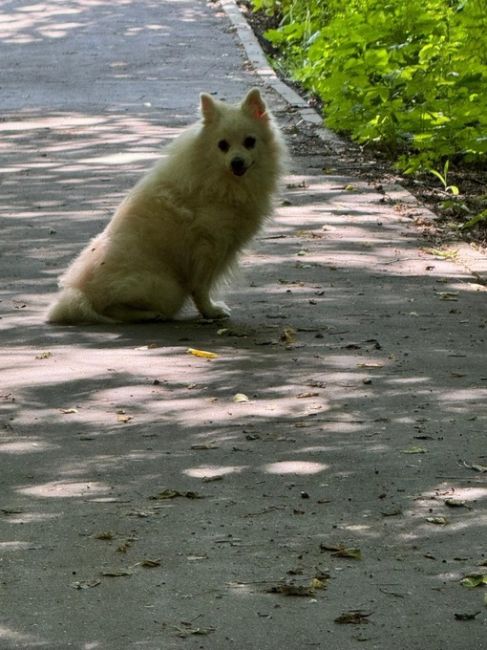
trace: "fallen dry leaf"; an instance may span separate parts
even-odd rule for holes
[[[357,548],[341,548],[331,555],[335,557],[348,558],[360,560],[362,559],[361,550]]]
[[[339,624],[365,624],[369,623],[368,618],[372,613],[366,613],[360,610],[352,610],[345,612],[333,620]]]
[[[102,532],[95,535],[95,539],[102,540],[113,540],[114,536],[112,532],[106,531],[107,532]]]
[[[280,341],[283,343],[288,344],[292,344],[296,342],[297,338],[296,330],[294,328],[287,326],[289,327],[284,327],[280,335]]]
[[[334,557],[347,558],[361,560],[362,558],[361,552],[359,548],[351,547],[348,548],[343,545],[330,545],[322,543],[320,546],[320,550],[327,551],[331,552]]]
[[[120,553],[127,553],[128,549],[130,548],[131,544],[131,543],[127,541],[125,542],[124,542],[117,547],[116,551]]]
[[[442,516],[435,516],[431,517],[427,517],[426,520],[429,524],[430,523],[437,525],[442,525],[442,526],[446,525],[450,522],[449,521],[446,517]]]
[[[76,589],[81,590],[86,589],[93,588],[101,584],[101,580],[97,579],[93,579],[91,580],[76,581],[70,584],[70,586]]]
[[[217,335],[222,336],[231,337],[235,337],[240,338],[248,336],[250,332],[244,329],[232,328],[222,328],[217,331]]]
[[[468,463],[465,461],[463,461],[463,466],[464,466],[469,469],[471,469],[480,473],[484,473],[487,472],[487,466],[485,466],[480,464],[472,463]]]
[[[444,250],[435,248],[423,248],[422,250],[426,253],[434,256],[439,259],[448,259],[453,260],[457,259],[458,255],[458,250],[452,249],[448,250]]]
[[[306,385],[310,387],[323,389],[326,388],[326,383],[320,380],[310,379],[307,383]]]
[[[156,512],[153,510],[134,510],[126,513],[127,516],[142,518],[148,518],[156,515]],[[154,499],[158,498],[156,497],[150,497],[148,498]]]
[[[390,517],[397,516],[402,514],[402,509],[399,507],[391,507],[390,509],[381,511],[381,515],[384,517]]]
[[[357,364],[358,369],[359,368],[366,368],[370,369],[381,368],[385,367],[383,363],[373,362],[366,362]]]
[[[185,638],[192,635],[203,636],[208,635],[213,632],[216,631],[216,627],[193,627],[192,623],[181,622],[181,626],[184,627],[174,626],[177,631],[177,635],[182,638]]]
[[[145,559],[141,562],[137,564],[145,568],[153,568],[160,567],[161,565],[161,561],[160,559],[154,560],[149,559]]]
[[[425,448],[417,446],[413,446],[411,447],[406,449],[402,449],[400,453],[407,454],[423,454],[428,452]]]
[[[218,357],[218,354],[211,352],[192,348],[188,348],[186,353],[201,358],[210,359],[214,359]]]
[[[315,591],[311,586],[305,585],[297,585],[293,583],[281,583],[266,589],[266,593],[282,594],[282,595],[298,597],[311,597],[315,596]]]
[[[233,402],[238,403],[244,402],[248,402],[249,401],[249,397],[246,394],[242,393],[238,393],[233,396]]]
[[[454,616],[456,620],[465,621],[473,620],[481,613],[480,609],[479,611],[472,613],[455,613]]]
[[[458,301],[458,296],[460,295],[456,292],[441,292],[437,294],[439,296],[440,300],[447,301]]]
[[[191,491],[181,492],[177,490],[166,489],[158,493],[158,494],[149,498],[153,500],[162,500],[171,499],[179,497],[182,497],[190,499],[198,499],[205,498],[197,492]]]
[[[468,507],[465,501],[463,500],[450,498],[445,500],[445,504],[448,506],[453,508],[458,507]]]
[[[325,578],[321,577],[315,577],[311,580],[310,585],[309,585],[311,589],[323,590],[327,588],[328,586],[327,581]]]
[[[38,360],[41,360],[50,358],[52,355],[52,353],[50,352],[43,352],[38,354],[34,357]]]
[[[132,572],[131,571],[127,569],[122,568],[120,569],[108,569],[101,571],[101,575],[105,577],[122,577],[131,576]]]

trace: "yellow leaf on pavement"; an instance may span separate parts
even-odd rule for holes
[[[218,357],[218,354],[211,352],[192,348],[188,348],[187,353],[197,357],[209,359],[214,359]]]

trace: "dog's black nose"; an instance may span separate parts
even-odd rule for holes
[[[244,159],[237,157],[231,160],[231,167],[233,174],[237,176],[241,176],[245,173],[247,169],[246,164]]]

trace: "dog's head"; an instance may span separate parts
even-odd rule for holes
[[[205,153],[211,161],[219,166],[231,177],[239,179],[247,175],[250,170],[259,167],[259,162],[268,155],[268,146],[272,139],[271,119],[265,103],[260,94],[259,90],[254,88],[246,96],[240,105],[232,106],[216,100],[210,95],[205,93],[201,95],[201,111],[203,119],[204,138],[207,149]]]

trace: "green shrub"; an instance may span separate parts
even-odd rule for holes
[[[446,160],[487,161],[487,0],[350,0],[346,3],[336,0],[281,0],[253,0],[255,8],[280,14],[282,18],[280,28],[267,31],[266,37],[281,51],[285,66],[302,85],[324,101],[326,125],[362,143],[375,143],[394,156],[403,170],[410,172],[425,168],[433,168]]]

